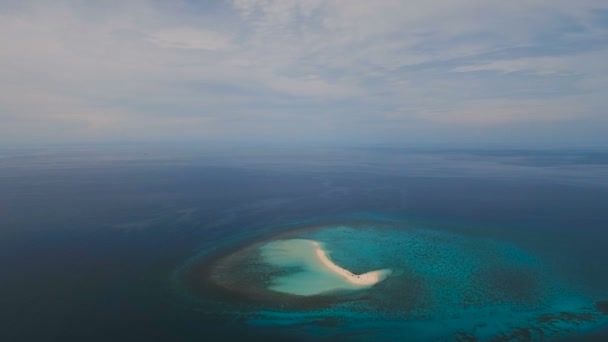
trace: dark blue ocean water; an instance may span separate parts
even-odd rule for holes
[[[156,146],[108,146],[37,147],[33,148],[0,148],[0,341],[122,341],[141,340],[192,341],[248,338],[255,340],[311,340],[307,326],[255,325],[241,317],[203,307],[195,298],[185,296],[176,275],[193,257],[265,236],[302,222],[369,216],[392,217],[458,235],[510,243],[537,257],[572,289],[591,298],[608,300],[608,151],[418,150],[387,148],[263,148]],[[572,340],[608,340],[608,331],[601,329],[564,336]],[[322,333],[331,336],[331,326]]]

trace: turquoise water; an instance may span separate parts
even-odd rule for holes
[[[301,296],[309,296],[344,290],[357,290],[369,288],[374,284],[355,284],[323,263],[317,254],[317,245],[325,248],[316,241],[303,239],[289,239],[273,241],[265,244],[258,249],[264,262],[274,267],[291,269],[296,271],[274,277],[267,288],[273,291]],[[384,269],[373,272],[379,274],[378,281],[382,280],[392,271]],[[342,270],[337,271],[349,272],[353,278],[360,278],[360,275],[354,275],[347,270]]]
[[[287,335],[319,339],[374,340],[409,340],[424,341],[461,339],[476,341],[531,340],[569,335],[575,332],[590,331],[606,324],[608,318],[594,306],[599,299],[575,289],[566,282],[540,258],[513,243],[426,228],[423,224],[412,225],[404,221],[368,215],[368,219],[349,222],[294,226],[218,258],[209,269],[211,283],[230,292],[241,294],[248,301],[236,304],[226,301],[222,309],[254,326],[269,327],[283,331]],[[334,263],[356,274],[388,268],[393,272],[382,281],[369,287],[356,287],[322,266],[315,255],[310,240],[319,241]]]

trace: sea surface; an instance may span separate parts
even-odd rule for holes
[[[387,341],[608,341],[608,150],[478,150],[345,147],[318,148],[194,145],[125,144],[33,147],[0,147],[0,341],[215,341],[234,340],[297,341],[320,340]],[[322,241],[336,264],[360,273],[389,266],[395,273],[371,289],[319,298],[297,298],[279,306],[272,296],[260,298],[219,286],[207,275],[218,261],[253,244],[290,237]],[[237,274],[244,289],[262,286],[250,267],[251,276]],[[226,270],[227,278],[245,267],[235,266]]]

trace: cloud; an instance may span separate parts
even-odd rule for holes
[[[488,126],[488,137],[505,126],[522,123],[546,122],[548,127],[574,121],[606,123],[605,101],[608,78],[608,25],[597,15],[608,8],[604,1],[522,0],[489,3],[479,0],[407,2],[403,1],[237,0],[230,2],[179,1],[165,2],[139,0],[126,2],[110,1],[99,4],[83,1],[30,2],[17,5],[0,5],[0,38],[4,43],[0,56],[0,140],[8,142],[46,137],[50,140],[88,140],[182,138],[236,139],[245,136],[284,139],[312,139],[319,134],[347,140],[360,135],[372,140],[392,135],[399,141],[399,130],[429,132],[430,138],[442,139],[452,130]]]
[[[159,31],[151,35],[149,40],[163,48],[189,49],[200,50],[207,50],[214,51],[230,49],[232,45],[229,38],[212,31],[206,31],[189,28],[173,28]]]
[[[452,71],[457,72],[491,71],[497,71],[502,73],[525,72],[529,72],[541,75],[546,75],[555,74],[566,71],[564,60],[561,58],[549,57],[539,58],[520,58],[509,60],[503,60],[495,61],[474,65],[462,66],[454,68]]]

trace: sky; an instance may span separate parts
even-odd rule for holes
[[[207,141],[293,143],[330,143],[436,145],[608,146],[608,0],[427,0],[423,1],[357,0],[112,1],[10,1],[0,0],[0,144],[135,141]]]

